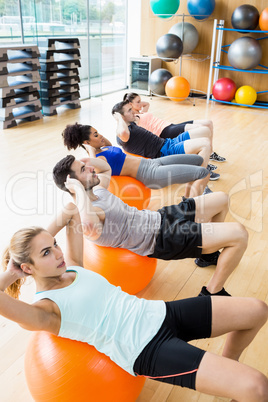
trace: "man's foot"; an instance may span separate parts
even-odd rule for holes
[[[211,171],[210,174],[210,180],[213,181],[218,180],[220,178],[220,174],[218,174],[214,172]]]
[[[213,160],[219,162],[225,162],[226,160],[227,159],[223,157],[218,155],[216,152],[213,152],[210,156],[210,160]]]
[[[217,169],[217,166],[213,164],[211,164],[209,163],[207,167],[207,168],[209,171],[213,171]]]
[[[216,252],[209,254],[202,254],[201,257],[195,259],[195,264],[200,267],[207,267],[211,265],[217,265],[217,263],[220,253],[218,250],[217,252]]]
[[[201,290],[201,291],[198,296],[231,296],[223,287],[219,292],[215,293],[210,293],[204,285]]]
[[[203,195],[210,194],[208,193],[213,193],[213,192],[207,185],[204,190]]]

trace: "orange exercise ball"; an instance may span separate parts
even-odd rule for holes
[[[151,189],[147,187],[141,182],[135,179],[128,176],[112,176],[108,190],[130,206],[135,207],[140,210],[147,208],[150,202],[151,193]]]
[[[33,399],[37,402],[72,402],[76,401],[121,402],[135,402],[143,387],[145,380],[143,377],[135,377],[131,375],[118,366],[105,355],[99,352],[92,346],[85,343],[59,337],[46,332],[36,332],[31,337],[25,356],[25,373],[28,386]]]
[[[98,273],[104,277],[112,284],[116,286],[120,286],[122,290],[130,294],[136,294],[147,286],[151,280],[156,270],[157,260],[146,256],[141,256],[123,248],[116,248],[99,246],[84,237],[84,249],[83,264],[84,268],[91,270]]]
[[[264,31],[268,31],[268,7],[264,9],[261,14],[259,19],[259,23],[260,29]],[[267,32],[266,34],[268,34]]]
[[[189,96],[190,90],[190,85],[188,81],[183,77],[178,76],[174,76],[167,81],[165,88],[166,94],[172,101],[179,102],[184,100]]]

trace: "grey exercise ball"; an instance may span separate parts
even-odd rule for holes
[[[169,62],[174,61],[172,60],[177,59],[181,56],[183,49],[183,45],[181,40],[177,35],[171,34],[165,34],[159,38],[156,45],[156,49],[158,56],[164,60],[164,61]]]
[[[230,46],[228,52],[228,59],[231,66],[238,69],[246,70],[255,68],[260,62],[262,57],[262,49],[260,45],[256,39],[247,36],[236,39]]]
[[[172,26],[170,30],[169,29],[169,33],[177,35],[182,41],[183,45],[183,54],[187,54],[192,53],[198,44],[199,39],[199,35],[197,30],[195,26],[190,23],[186,22],[182,23],[183,22],[179,22]]]
[[[160,69],[154,70],[151,74],[149,78],[149,85],[152,92],[159,95],[165,95],[165,86],[167,82],[171,77],[172,79],[172,75],[168,70],[161,68]]]
[[[250,30],[254,30],[258,25],[259,19],[259,13],[256,7],[253,6],[248,4],[244,4],[236,8],[233,13],[231,19],[231,23],[234,29]]]

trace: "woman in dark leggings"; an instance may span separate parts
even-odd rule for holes
[[[119,147],[115,147],[94,128],[90,126],[77,123],[73,125],[68,125],[63,132],[64,145],[69,149],[75,149],[79,146],[84,148],[88,152],[91,157],[99,157],[107,161],[112,169],[112,175],[121,175],[133,177],[140,181],[148,187],[154,189],[162,188],[172,184],[190,183],[186,188],[185,197],[201,195],[209,179],[209,171],[201,165],[204,159],[198,155],[191,154],[185,155],[175,155],[152,159],[147,159],[124,153]]]
[[[83,268],[83,237],[79,212],[71,202],[50,226],[47,231],[41,228],[35,227],[20,230],[14,234],[4,256],[5,272],[0,275],[0,314],[30,331],[46,331],[58,336],[88,343],[111,358],[114,362],[131,375],[138,375],[196,390],[200,392],[243,402],[268,402],[268,379],[258,371],[237,361],[242,352],[250,343],[267,320],[268,308],[264,302],[251,298],[215,296],[197,297],[169,302],[158,300],[147,300],[130,295],[109,283],[105,278],[94,272]],[[218,336],[228,333],[222,357],[188,344],[189,340]],[[29,275],[35,280],[37,292],[33,304],[29,304],[17,299],[21,283]],[[54,237],[64,227],[66,227],[67,247],[65,259]]]

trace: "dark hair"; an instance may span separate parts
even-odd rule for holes
[[[83,142],[89,140],[91,126],[89,125],[84,125],[76,123],[73,125],[67,125],[63,132],[62,131],[62,136],[64,141],[64,145],[67,146],[68,150],[75,149],[79,146],[83,147],[84,149]]]
[[[129,104],[129,101],[127,100],[123,100],[125,101],[122,101],[113,106],[112,110],[112,114],[116,113],[117,112],[121,114],[123,114],[123,107],[128,104]]]
[[[69,175],[74,178],[75,178],[75,173],[71,170],[71,166],[75,160],[75,158],[73,155],[69,155],[59,161],[55,166],[53,170],[53,178],[56,185],[62,190],[70,193],[70,191],[65,187],[65,183],[68,175]]]
[[[139,96],[139,94],[135,93],[131,92],[133,93],[126,93],[123,98],[123,101],[128,100],[130,102],[132,102],[135,98]]]

